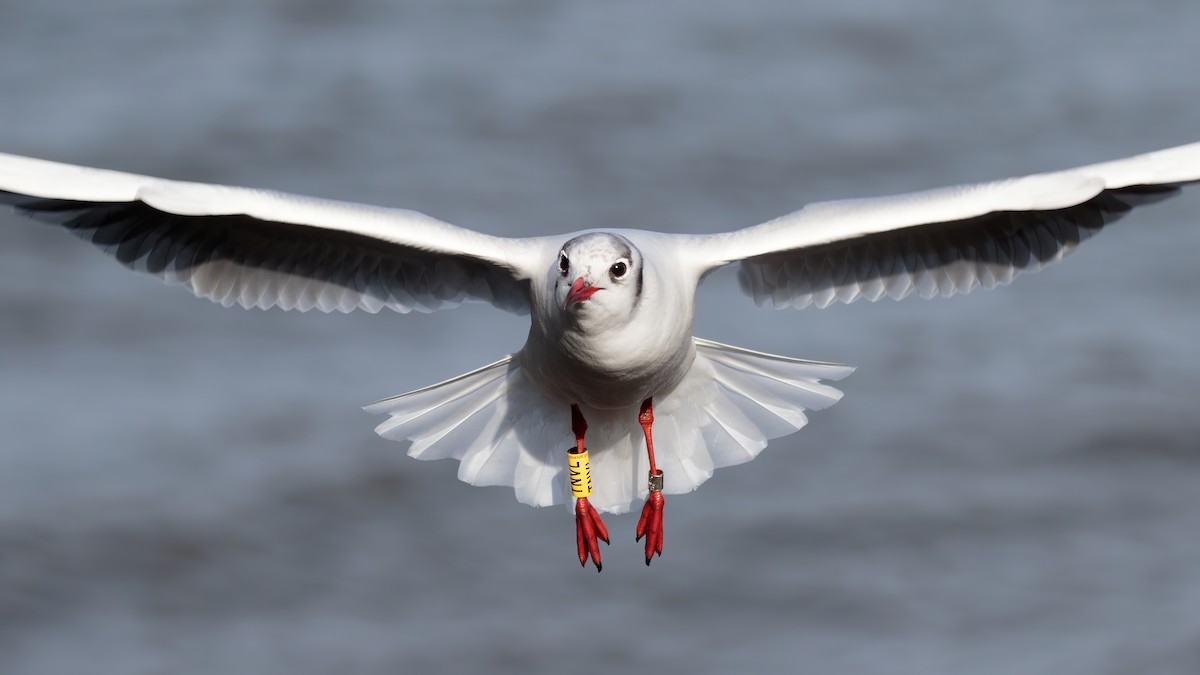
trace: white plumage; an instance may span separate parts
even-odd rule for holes
[[[512,486],[520,502],[538,506],[569,503],[565,475],[564,450],[574,445],[569,406],[544,394],[527,378],[516,360],[510,357],[449,381],[365,406],[368,411],[391,416],[375,430],[385,438],[410,443],[409,454],[417,459],[459,459],[459,478],[468,484]],[[794,432],[808,423],[804,411],[827,407],[841,398],[841,392],[820,380],[838,380],[854,370],[847,366],[798,360],[758,353],[696,338],[697,355],[686,377],[673,391],[656,401],[655,443],[660,449],[658,465],[670,479],[663,490],[669,494],[690,492],[710,477],[715,469],[750,461],[765,447],[768,440]],[[591,465],[595,491],[590,500],[597,509],[620,513],[645,498],[648,465],[635,412],[582,407],[589,425],[588,444],[597,451]]]
[[[636,412],[641,400],[654,397],[654,433],[667,494],[694,490],[718,468],[751,460],[772,439],[804,427],[807,412],[836,403],[842,393],[825,382],[843,378],[852,368],[756,353],[691,337],[694,289],[710,271],[737,262],[741,286],[758,304],[783,307],[958,293],[1008,283],[1017,274],[1058,261],[1083,240],[1134,206],[1174,194],[1182,184],[1200,180],[1200,143],[1131,158],[1046,174],[881,198],[818,203],[760,225],[717,235],[682,235],[622,230],[519,239],[488,236],[416,213],[249,189],[172,181],[0,154],[0,200],[38,219],[59,223],[124,263],[228,306],[333,311],[430,311],[469,300],[532,316],[529,340],[521,350],[484,368],[443,383],[372,404],[366,409],[390,416],[376,429],[381,436],[407,443],[409,454],[420,459],[457,458],[460,478],[474,485],[511,485],[520,501],[537,506],[570,502],[563,453],[573,445],[570,405],[578,404],[587,420],[597,509],[619,513],[646,497],[647,462]],[[599,292],[577,296],[582,282]]]

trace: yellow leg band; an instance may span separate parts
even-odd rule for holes
[[[592,483],[587,448],[578,453],[575,449],[568,450],[568,469],[572,496],[576,498],[585,498],[591,495],[592,489]]]

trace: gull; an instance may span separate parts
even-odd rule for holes
[[[380,436],[404,443],[415,459],[458,459],[458,478],[472,485],[509,485],[520,502],[538,506],[566,504],[575,514],[577,558],[602,570],[599,541],[610,542],[600,512],[621,513],[642,503],[634,540],[644,539],[645,563],[662,554],[664,495],[693,491],[719,468],[752,460],[773,439],[795,432],[807,423],[806,411],[827,408],[843,395],[829,383],[849,375],[853,367],[759,353],[692,336],[697,284],[717,268],[737,263],[740,288],[761,306],[798,308],[889,298],[948,296],[1009,283],[1016,275],[1059,261],[1084,240],[1134,207],[1176,194],[1184,184],[1200,181],[1200,142],[1073,169],[877,198],[821,202],[755,226],[717,234],[674,234],[632,229],[602,229],[531,238],[502,238],[458,227],[413,211],[320,199],[264,190],[177,181],[0,154],[0,201],[36,219],[61,225],[133,269],[147,272],[226,306],[332,311],[430,311],[476,300],[531,317],[527,341],[518,351],[463,376],[365,406],[389,417],[375,429]]]

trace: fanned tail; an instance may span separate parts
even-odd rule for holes
[[[656,411],[673,419],[673,427],[661,431],[675,431],[676,438],[671,443],[672,454],[690,483],[672,477],[673,487],[669,492],[685,492],[693,490],[710,477],[714,469],[746,462],[757,456],[771,439],[794,433],[809,422],[805,411],[823,409],[843,398],[840,390],[822,382],[840,380],[855,370],[852,366],[796,359],[743,349],[695,337],[697,356],[688,374],[676,389],[656,405]],[[655,425],[656,451],[661,439],[669,441]]]
[[[534,385],[511,356],[488,366],[436,385],[365,406],[367,411],[391,416],[375,429],[381,436],[409,444],[408,454],[419,459],[459,459],[458,478],[472,485],[509,485],[520,502],[537,506],[570,503],[566,472],[566,449],[573,446],[569,403],[549,398]],[[672,392],[655,397],[655,443],[657,464],[666,477],[665,493],[692,492],[718,468],[753,460],[770,439],[793,433],[808,423],[805,411],[823,409],[841,399],[842,392],[822,381],[841,379],[853,371],[850,366],[801,360],[751,351],[696,338],[696,357],[686,376]],[[585,408],[594,492],[589,499],[594,507],[610,513],[623,512],[645,499],[648,466],[636,409],[599,411]]]
[[[565,482],[565,451],[575,443],[571,434],[568,406],[551,401],[530,383],[515,360],[510,355],[487,366],[435,385],[363,406],[368,412],[389,414],[390,418],[374,429],[380,436],[408,444],[408,455],[421,460],[459,459],[458,479],[478,486],[497,485],[513,487],[520,502],[536,506],[564,503],[569,492]]]

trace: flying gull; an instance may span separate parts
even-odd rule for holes
[[[1200,142],[1114,161],[1061,171],[886,197],[817,203],[753,227],[711,235],[672,234],[630,229],[606,229],[530,238],[497,237],[450,225],[419,213],[245,188],[176,181],[0,154],[0,200],[39,220],[59,224],[134,269],[144,271],[226,306],[332,311],[429,311],[477,300],[530,317],[529,337],[519,351],[463,376],[365,406],[389,417],[375,431],[404,444],[416,459],[457,458],[460,479],[473,485],[510,485],[519,501],[536,506],[566,504],[575,512],[577,557],[602,569],[599,541],[610,540],[599,512],[621,513],[642,502],[635,538],[645,538],[645,562],[662,553],[664,495],[693,491],[718,468],[752,460],[771,440],[804,427],[807,411],[828,407],[843,395],[829,383],[850,374],[851,367],[755,352],[691,336],[696,285],[717,268],[738,263],[740,288],[761,306],[799,308],[866,299],[947,296],[1008,283],[1018,274],[1062,259],[1083,240],[1138,205],[1172,196],[1184,184],[1200,181]]]

